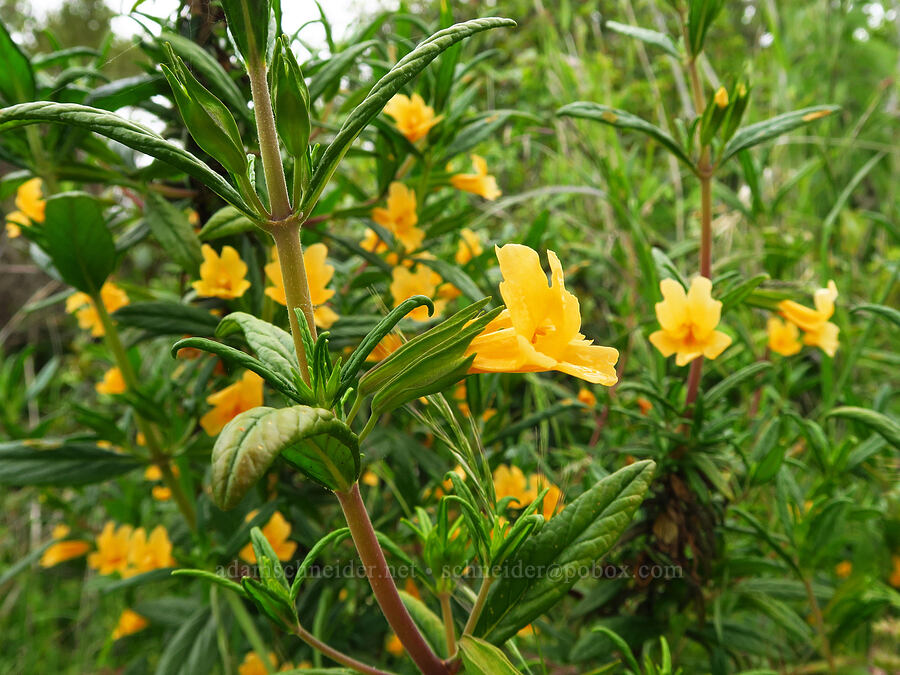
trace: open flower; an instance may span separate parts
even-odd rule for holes
[[[136,633],[144,629],[148,624],[147,619],[130,609],[125,608],[122,613],[112,634],[112,638],[114,641],[126,636]]]
[[[404,266],[394,267],[390,287],[395,307],[407,299],[416,295],[423,295],[430,298],[435,298],[438,294],[438,287],[442,282],[442,278],[424,264],[419,264],[414,273]],[[428,321],[428,307],[420,306],[410,312],[408,316],[417,321]],[[440,316],[446,304],[446,299],[439,299],[434,301],[434,316]]]
[[[580,333],[581,319],[578,299],[565,288],[562,266],[555,252],[547,251],[553,279],[550,285],[536,251],[524,245],[508,244],[495,248],[504,281],[500,285],[500,292],[507,308],[473,340],[468,349],[469,354],[476,354],[469,373],[560,371],[596,384],[611,386],[617,382],[615,367],[619,352],[614,348],[596,345]]]
[[[367,361],[382,361],[404,344],[401,337],[395,333],[388,333],[383,337],[367,357]]]
[[[483,248],[479,236],[469,228],[462,228],[460,232],[460,238],[455,256],[456,263],[464,265],[476,257],[480,256],[483,252]]]
[[[479,195],[488,200],[495,200],[503,193],[498,189],[496,178],[488,173],[486,161],[480,155],[472,154],[471,158],[475,172],[474,174],[457,174],[451,177],[450,181],[453,186],[458,189]]]
[[[493,479],[496,498],[499,501],[510,496],[517,500],[513,503],[516,508],[523,508],[532,502],[537,497],[537,491],[534,486],[530,485],[528,479],[519,467],[502,464],[493,471]]]
[[[230,246],[224,246],[220,256],[209,244],[204,244],[201,250],[204,261],[200,266],[200,280],[192,282],[192,287],[201,297],[215,297],[225,299],[232,299],[241,297],[250,286],[250,282],[245,278],[248,270],[247,265],[242,260],[236,250]]]
[[[388,249],[387,244],[379,238],[378,234],[371,228],[366,228],[363,239],[359,243],[360,247],[366,250],[377,254],[382,253]]]
[[[124,573],[129,563],[129,554],[131,546],[131,537],[133,529],[130,525],[121,525],[117,529],[114,522],[108,520],[96,541],[96,551],[88,556],[88,565],[93,569],[98,570],[100,574],[106,575],[116,572]]]
[[[586,406],[592,407],[596,406],[597,401],[597,397],[592,391],[584,387],[581,387],[577,395],[577,400]]]
[[[40,178],[32,178],[21,184],[17,190],[15,204],[17,210],[6,215],[6,228],[9,238],[15,238],[21,235],[20,226],[26,226],[36,223],[42,223],[45,219],[45,210],[46,204],[42,197],[42,182]]]
[[[384,107],[385,113],[394,119],[397,128],[410,142],[414,143],[428,135],[431,128],[441,121],[442,116],[435,116],[433,108],[427,105],[419,94],[413,94],[411,98],[403,94],[395,94]]]
[[[784,322],[776,317],[770,317],[767,322],[768,340],[768,348],[772,351],[782,356],[790,356],[799,352],[802,348],[799,338],[799,332],[797,326],[793,323],[789,321]]]
[[[324,329],[328,329],[339,319],[339,315],[330,308],[324,305],[335,293],[327,287],[334,273],[334,267],[326,263],[327,253],[327,247],[321,243],[316,243],[306,248],[303,255],[311,301],[314,306],[314,319],[317,326]],[[287,305],[280,262],[277,257],[277,251],[273,250],[273,261],[264,266],[264,270],[266,275],[273,284],[265,289],[265,294],[280,304]]]
[[[416,209],[417,203],[415,192],[398,182],[391,182],[385,208],[377,207],[372,210],[371,217],[376,223],[389,230],[397,240],[401,242],[407,252],[412,252],[419,248],[424,238],[424,231],[416,227],[418,220]]]
[[[134,531],[130,540],[128,559],[128,566],[122,575],[126,577],[155,570],[175,566],[175,561],[171,554],[172,546],[165,528],[157,524],[148,537],[143,527]]]
[[[104,337],[105,329],[91,297],[84,292],[76,292],[68,297],[66,301],[66,312],[75,314],[81,329],[90,330],[93,337]],[[111,314],[122,307],[129,304],[128,295],[111,281],[106,281],[101,289],[100,295],[107,313]]]
[[[297,543],[289,539],[291,532],[291,526],[279,511],[275,511],[267,523],[262,527],[261,531],[280,560],[285,561],[291,560],[297,548]],[[257,560],[252,545],[248,544],[239,551],[239,557],[251,564],[255,564]],[[257,511],[253,511],[247,515],[246,520],[252,520],[256,515]]]
[[[214,407],[200,418],[200,423],[206,433],[211,436],[217,435],[228,422],[239,414],[263,404],[263,381],[261,377],[252,371],[245,371],[241,379],[219,391],[209,395],[205,401]]]
[[[660,284],[663,300],[654,306],[661,328],[649,336],[650,342],[666,357],[676,353],[676,364],[682,366],[701,356],[711,359],[718,357],[731,343],[731,337],[720,331],[715,330],[720,320],[722,303],[711,298],[712,282],[705,277],[700,276],[693,279],[688,293],[675,279],[664,279]]]
[[[95,390],[100,394],[123,394],[126,390],[126,385],[121,370],[117,367],[113,367],[106,371],[102,380],[95,385]]]
[[[803,342],[809,346],[817,346],[829,356],[833,357],[839,345],[838,338],[839,330],[838,326],[829,321],[834,312],[834,302],[838,295],[838,291],[834,282],[830,280],[826,288],[818,289],[814,294],[814,308],[810,308],[790,300],[784,300],[777,305],[781,316],[797,326],[804,331]]]
[[[40,559],[40,566],[45,568],[54,566],[69,560],[80,557],[87,553],[92,546],[89,542],[81,540],[65,540],[70,531],[67,525],[58,525],[53,529],[52,536],[55,542],[45,550]]]

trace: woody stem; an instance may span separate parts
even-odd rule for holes
[[[290,223],[274,226],[269,230],[274,239],[282,276],[290,326],[302,378],[309,385],[308,362],[295,308],[299,308],[305,317],[314,342],[317,336],[312,305],[300,239],[300,223]]]
[[[163,481],[183,515],[191,530],[196,530],[196,516],[194,508],[183,491],[171,468],[167,455],[161,446],[157,428],[135,409],[135,418],[138,429],[143,435],[153,462],[159,467]],[[104,304],[101,296],[99,292],[90,295],[104,330],[104,341],[111,352],[128,390],[136,393],[139,389],[137,375],[133,368],[115,325]]]

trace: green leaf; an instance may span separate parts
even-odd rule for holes
[[[761,273],[743,281],[724,294],[721,299],[723,312],[740,304],[751,295],[756,288],[764,281],[769,280],[769,275]]]
[[[368,40],[351,45],[346,49],[334,55],[311,79],[308,92],[310,102],[318,101],[319,97],[338,83],[345,73],[352,65],[360,54],[379,43],[374,40]]]
[[[468,635],[464,635],[459,642],[459,648],[466,675],[521,675],[520,671],[516,669],[503,652],[497,647],[481,639]]]
[[[253,230],[255,226],[253,222],[237,209],[231,206],[226,206],[214,213],[199,231],[198,235],[201,240],[206,241],[232,236]]]
[[[827,413],[826,417],[838,417],[854,421],[863,424],[879,434],[895,448],[900,448],[900,423],[886,415],[872,410],[859,407],[846,406],[836,408]]]
[[[667,133],[658,127],[635,115],[626,111],[591,102],[575,102],[558,109],[557,115],[593,120],[616,127],[636,130],[652,138],[660,143],[676,157],[693,171],[695,169],[694,164],[683,148]]]
[[[632,464],[601,480],[547,522],[538,534],[528,539],[517,553],[511,557],[501,566],[498,579],[494,582],[475,632],[496,644],[502,643],[562,599],[578,579],[578,571],[592,565],[608,552],[630,522],[635,511],[643,500],[655,467],[652,461],[646,460]],[[527,575],[515,572],[529,565],[543,574]]]
[[[900,328],[900,311],[892,307],[876,304],[866,303],[855,306],[851,309],[849,313],[866,312],[871,312],[889,320]]]
[[[444,282],[449,282],[458,289],[473,302],[477,302],[486,296],[486,295],[469,276],[458,265],[452,264],[437,258],[432,259],[424,258],[415,258],[417,263],[426,265],[441,276]]]
[[[72,486],[101,482],[133,470],[141,466],[137,460],[130,456],[105,449],[93,442],[44,439],[25,439],[0,443],[0,485],[22,486],[38,485]]]
[[[187,335],[213,337],[219,320],[206,309],[178,302],[156,301],[131,303],[117,310],[112,316],[120,325],[141,329],[152,335]]]
[[[86,129],[115,140],[133,149],[154,157],[183,171],[208,187],[224,200],[234,206],[247,216],[255,220],[256,216],[232,185],[195,156],[143,126],[107,111],[82,105],[41,101],[16,105],[0,110],[0,132],[26,125],[41,123],[64,124]]]
[[[369,122],[380,113],[385,104],[408,82],[420,72],[441,53],[456,43],[476,33],[498,27],[517,25],[510,19],[491,17],[460,23],[436,33],[422,42],[411,52],[404,57],[383,77],[373,87],[361,104],[350,114],[316,166],[309,186],[300,209],[304,217],[310,214],[324,189],[352,144]]]
[[[113,111],[130,106],[136,106],[149,100],[156,95],[168,93],[168,88],[165,83],[165,79],[160,73],[150,75],[141,75],[115,80],[94,89],[84,101],[84,105],[88,105],[96,109]]]
[[[145,220],[150,230],[169,257],[191,276],[197,276],[202,259],[200,242],[185,214],[156,192],[150,191],[146,194]]]
[[[31,550],[28,554],[5,569],[0,574],[0,587],[4,587],[7,583],[17,575],[30,567],[41,558],[44,552],[56,542],[52,539]]]
[[[293,382],[299,370],[294,344],[291,335],[279,327],[243,312],[234,312],[223,318],[216,329],[216,336],[223,338],[238,332],[242,333],[247,342],[262,363],[288,381]]]
[[[770,481],[778,472],[782,465],[788,447],[780,442],[780,432],[781,426],[779,417],[774,417],[765,422],[762,427],[756,430],[757,439],[750,452],[751,466],[750,477],[751,483],[758,485]]]
[[[35,80],[31,65],[27,57],[19,48],[12,39],[4,23],[0,20],[0,62],[2,66],[0,70],[0,95],[7,104],[19,103],[32,100],[35,95]]]
[[[403,603],[430,646],[440,655],[449,656],[447,648],[446,635],[442,620],[421,600],[400,589],[398,592]]]
[[[246,593],[243,587],[230,579],[209,571],[197,569],[176,569],[171,572],[172,576],[196,577],[223,587],[237,593],[242,596],[246,597]]]
[[[179,675],[185,660],[190,652],[203,628],[210,620],[210,609],[204,606],[196,611],[179,629],[172,637],[168,639],[156,667],[155,675]]]
[[[42,226],[44,237],[44,248],[63,280],[77,289],[92,295],[98,293],[106,280],[115,268],[116,252],[112,235],[108,228],[99,202],[92,196],[82,193],[65,193],[51,197],[46,202],[46,219]]]
[[[841,108],[835,105],[819,105],[783,114],[762,122],[739,129],[724,148],[718,161],[720,165],[741,151],[760,144],[766,141],[827,116]]]
[[[360,467],[358,442],[355,434],[328,410],[303,406],[279,409],[258,407],[240,414],[227,424],[216,440],[212,453],[212,487],[214,500],[220,508],[227,510],[237,505],[249,489],[268,469],[278,455],[316,482],[331,490],[347,490],[358,478]]]
[[[226,15],[228,31],[239,51],[249,65],[257,61],[261,64],[265,63],[272,9],[270,0],[219,0]]]
[[[312,565],[323,550],[329,546],[340,542],[351,536],[349,528],[345,527],[332,531],[317,541],[315,545],[311,548],[298,568],[290,589],[290,597],[293,602],[296,602],[298,596],[304,579],[308,570]]]
[[[295,614],[295,609],[285,598],[256,579],[249,577],[242,577],[241,582],[247,593],[260,610],[264,614],[283,630],[290,632],[292,620]]]
[[[768,370],[772,368],[772,362],[763,361],[751,364],[733,373],[711,388],[703,395],[704,404],[708,406],[717,402],[733,389],[744,382],[753,378],[761,372]]]
[[[666,35],[657,31],[636,26],[628,25],[613,21],[606,21],[604,25],[609,29],[615,32],[635,38],[641,41],[661,49],[679,60],[681,56],[674,42]]]

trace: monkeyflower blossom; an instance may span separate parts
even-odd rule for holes
[[[42,223],[45,219],[45,202],[42,198],[42,182],[40,178],[33,178],[26,181],[18,187],[15,202],[16,210],[6,216],[6,228],[9,238],[15,238],[21,235],[21,225],[27,226],[33,223]]]
[[[46,568],[54,566],[69,560],[83,556],[90,550],[91,546],[89,542],[81,540],[65,540],[71,530],[65,525],[58,525],[53,529],[52,537],[55,542],[45,550],[40,559],[40,566]]]
[[[768,342],[768,348],[779,355],[787,357],[797,353],[802,349],[802,345],[799,339],[799,332],[797,326],[793,323],[789,321],[784,322],[776,317],[770,317],[767,322]]]
[[[460,232],[460,238],[455,256],[456,262],[461,265],[466,264],[483,253],[483,248],[479,236],[469,228],[462,228]]]
[[[139,528],[133,532],[129,543],[128,566],[123,573],[124,577],[132,576],[150,571],[175,566],[175,561],[171,554],[172,546],[165,528],[158,524],[151,532],[148,538],[144,528]]]
[[[316,243],[306,248],[303,255],[311,301],[314,306],[314,319],[316,326],[327,330],[339,319],[339,315],[324,304],[333,296],[335,291],[327,288],[334,274],[334,267],[326,263],[328,251],[324,243]],[[264,270],[266,275],[273,284],[265,289],[265,294],[279,304],[287,305],[280,262],[277,257],[277,251],[273,250],[273,261],[264,266]]]
[[[136,633],[147,627],[148,623],[147,619],[130,609],[126,608],[121,614],[116,627],[111,635],[114,641],[126,636]]]
[[[371,217],[376,223],[389,230],[397,240],[401,242],[407,252],[415,251],[420,247],[424,237],[424,231],[418,228],[417,203],[415,192],[398,182],[391,182],[385,208],[377,207],[372,210]]]
[[[384,242],[372,228],[366,228],[363,239],[359,243],[360,247],[366,250],[377,254],[385,252],[388,248],[387,244]]]
[[[411,98],[403,94],[395,94],[384,108],[384,112],[394,119],[397,128],[410,142],[414,143],[427,136],[431,128],[441,121],[442,116],[435,116],[433,108],[427,105],[419,94],[413,94]]]
[[[270,671],[266,666],[262,659],[257,652],[248,652],[245,656],[242,662],[238,667],[238,675],[267,675]],[[277,658],[274,652],[269,652],[266,657],[271,669],[278,667],[278,672],[312,668],[308,662],[302,662],[295,667],[292,663],[286,662],[279,667]]]
[[[591,407],[596,406],[597,398],[595,394],[590,390],[582,386],[579,391],[577,396],[577,400],[586,406]]]
[[[400,639],[395,633],[391,632],[385,641],[385,649],[393,656],[398,658],[403,655],[405,650]]]
[[[121,371],[118,367],[113,367],[106,371],[102,380],[95,385],[95,390],[100,394],[106,394],[110,395],[117,394],[121,394],[125,392],[127,388]]]
[[[245,371],[241,379],[219,391],[209,395],[205,401],[214,407],[200,418],[200,424],[206,433],[211,436],[217,435],[227,423],[239,414],[263,404],[263,381],[261,377],[251,371]]]
[[[830,280],[826,288],[818,289],[814,294],[814,308],[810,308],[790,300],[784,300],[777,305],[781,316],[797,326],[804,332],[803,343],[809,346],[817,346],[830,357],[834,356],[839,345],[838,338],[839,330],[838,326],[829,321],[834,312],[834,302],[838,295],[837,289],[834,281]]]
[[[75,314],[80,328],[90,330],[93,337],[104,337],[105,329],[92,299],[87,293],[77,292],[68,297],[66,301],[66,312]],[[101,299],[107,312],[111,314],[122,307],[129,304],[128,295],[111,281],[107,281],[103,285],[100,292]]]
[[[288,561],[292,559],[297,547],[297,543],[289,539],[291,532],[291,526],[279,511],[275,511],[269,520],[260,530],[268,541],[280,561]],[[239,551],[239,557],[251,564],[255,564],[257,560],[252,544],[248,544]],[[245,521],[250,521],[257,515],[255,510],[246,515]]]
[[[200,280],[192,282],[192,286],[200,297],[215,297],[223,299],[234,299],[242,296],[251,285],[246,278],[248,268],[235,249],[230,246],[224,246],[220,256],[209,244],[204,244],[201,249],[203,260],[200,266]]]
[[[835,566],[835,573],[839,578],[844,579],[848,578],[852,574],[853,566],[851,562],[847,560],[843,560]]]
[[[495,493],[497,501],[510,497],[515,498],[517,508],[523,508],[535,500],[538,492],[534,487],[530,485],[528,479],[519,467],[502,464],[493,471],[493,478]]]
[[[471,174],[457,174],[451,177],[451,184],[457,189],[479,195],[488,200],[494,201],[503,193],[498,189],[496,178],[488,173],[486,161],[478,155],[472,153],[471,158],[475,173]]]
[[[654,306],[661,328],[649,336],[650,342],[666,357],[676,353],[676,364],[681,367],[701,356],[711,359],[718,357],[731,343],[731,338],[725,333],[715,330],[720,321],[722,302],[711,299],[712,282],[705,277],[700,276],[693,279],[688,293],[675,279],[664,279],[660,284],[663,300]]]
[[[419,264],[415,272],[411,271],[404,266],[394,267],[390,287],[395,307],[407,299],[416,295],[423,295],[430,298],[438,297],[438,287],[442,281],[441,277],[423,264]],[[410,312],[408,316],[417,321],[428,321],[428,307],[420,306]],[[434,303],[434,316],[440,316],[446,304],[446,299],[436,299]]]
[[[100,574],[107,575],[116,572],[124,573],[128,567],[132,533],[133,529],[130,525],[122,525],[117,528],[112,521],[108,521],[96,541],[96,551],[88,556],[88,565],[93,569],[98,570]]]
[[[404,344],[401,337],[395,333],[388,333],[383,337],[369,355],[366,361],[382,361]]]
[[[499,290],[507,308],[470,343],[467,353],[476,355],[469,373],[506,372],[540,372],[556,370],[596,384],[611,386],[617,382],[615,367],[619,352],[614,348],[595,345],[580,332],[581,318],[578,299],[565,288],[562,266],[555,252],[548,251],[552,280],[549,284],[536,251],[524,245],[509,244],[495,248],[503,278]]]

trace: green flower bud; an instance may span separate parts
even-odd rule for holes
[[[277,132],[288,153],[296,158],[305,158],[311,130],[309,107],[309,93],[301,69],[287,43],[286,37],[282,36],[276,43],[272,69],[273,101]]]

